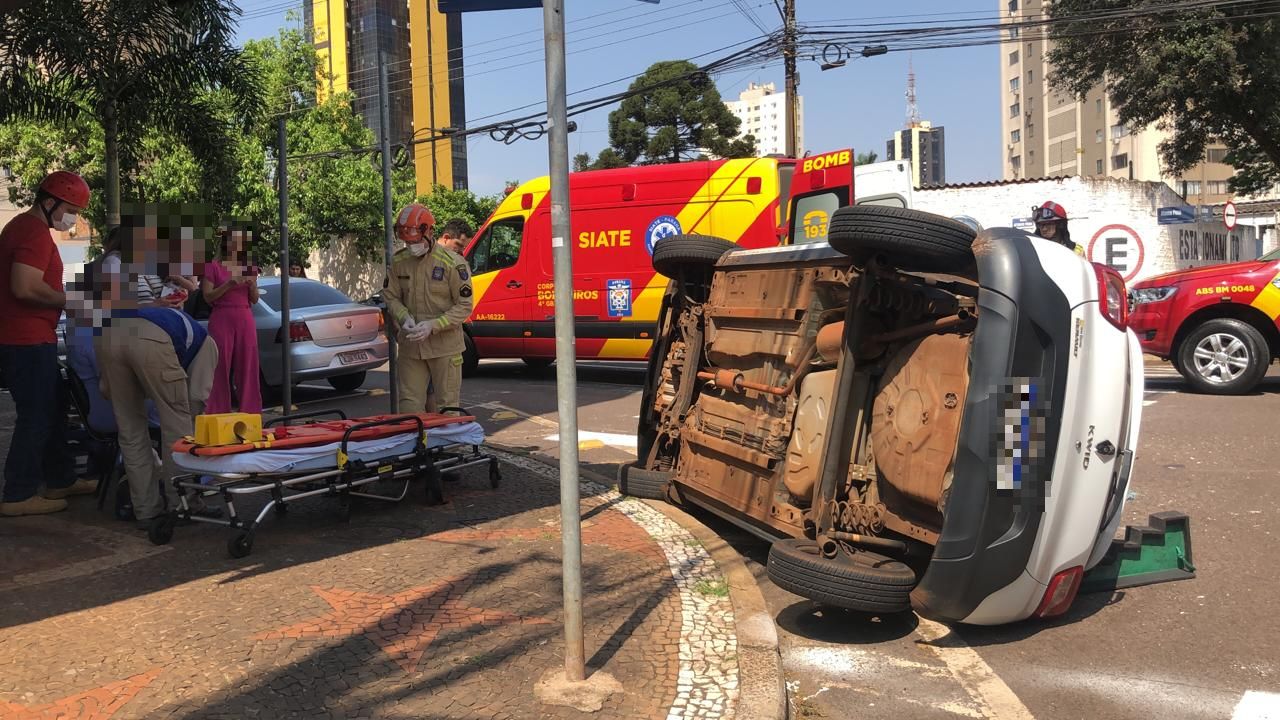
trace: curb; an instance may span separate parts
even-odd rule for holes
[[[734,611],[735,630],[738,642],[739,694],[733,716],[741,720],[786,720],[788,713],[787,695],[776,627],[755,579],[739,555],[716,533],[683,510],[662,501],[638,500],[655,509],[693,535],[701,544],[724,574]],[[544,454],[491,442],[485,443],[494,449],[528,458],[552,467],[558,467],[559,460]],[[616,487],[616,480],[580,467],[579,476],[607,487]]]

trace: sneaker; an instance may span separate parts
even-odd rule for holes
[[[69,486],[64,488],[48,489],[44,492],[44,497],[49,499],[60,500],[70,496],[94,494],[97,490],[98,484],[97,480],[81,479]]]
[[[57,512],[67,508],[67,502],[63,499],[52,499],[37,495],[22,501],[0,503],[0,515],[11,517],[46,514]]]

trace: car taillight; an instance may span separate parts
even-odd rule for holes
[[[306,341],[312,341],[313,339],[308,327],[304,321],[292,321],[289,326],[290,343],[296,343]],[[277,334],[277,342],[282,342],[282,337],[279,332]]]
[[[385,314],[381,310],[378,314],[378,331],[381,332],[385,330]]]
[[[1126,330],[1129,308],[1129,301],[1124,280],[1120,274],[1108,266],[1098,263],[1093,263],[1098,284],[1099,296],[1099,309],[1103,316],[1113,325],[1121,330]]]
[[[1078,566],[1059,572],[1053,577],[1035,614],[1036,617],[1045,618],[1053,617],[1063,614],[1068,610],[1075,598],[1079,589],[1083,574],[1083,568]]]

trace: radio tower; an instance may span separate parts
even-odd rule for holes
[[[919,127],[920,121],[916,95],[915,78],[912,62],[909,55],[909,60],[906,95],[907,103],[907,128],[913,128]]]

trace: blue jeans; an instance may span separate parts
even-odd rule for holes
[[[67,488],[75,481],[74,468],[65,443],[66,424],[64,391],[59,372],[56,343],[26,346],[0,345],[0,365],[16,408],[17,417],[4,470],[3,502],[18,502],[34,497],[42,483],[49,489]]]

